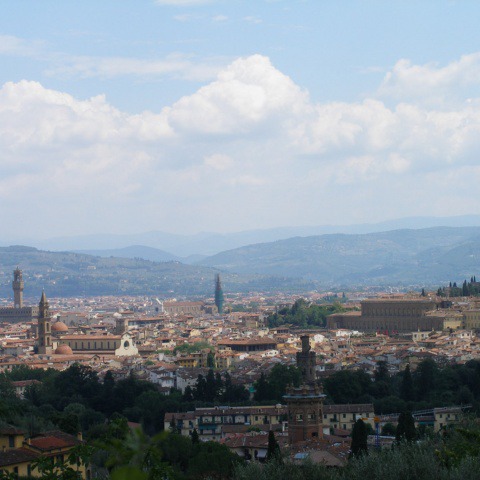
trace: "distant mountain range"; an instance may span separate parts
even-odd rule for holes
[[[25,297],[39,297],[43,288],[49,296],[60,297],[110,295],[144,295],[157,296],[161,298],[205,296],[213,296],[215,275],[219,271],[210,267],[186,265],[176,261],[155,262],[137,258],[135,259],[112,257],[104,258],[70,252],[50,252],[24,246],[0,247],[0,298],[12,298],[12,271],[18,266],[23,270],[25,283]],[[254,275],[240,275],[226,272],[221,274],[225,291],[235,292],[256,291],[304,291],[316,287],[312,282],[291,278]]]
[[[132,249],[131,255],[150,259],[159,258],[163,255],[189,263],[203,256],[210,256],[228,250],[254,244],[271,242],[296,237],[302,237],[341,233],[346,234],[360,234],[382,232],[401,229],[417,229],[441,226],[454,227],[480,226],[480,215],[465,215],[453,217],[412,217],[370,224],[305,226],[262,229],[223,234],[217,233],[205,232],[192,235],[180,235],[158,231],[120,235],[106,234],[60,237],[43,240],[31,238],[7,238],[5,231],[0,239],[0,244],[5,246],[15,244],[31,245],[43,250],[87,252],[105,256],[122,256],[130,255],[128,251],[118,252],[117,249]],[[164,253],[143,250],[139,256],[132,250],[147,247],[162,250]]]
[[[364,286],[434,287],[480,275],[480,226],[468,227],[437,227],[422,229],[405,229],[363,234],[331,234],[292,238],[244,246],[224,251],[189,264],[181,263],[178,257],[160,249],[138,245],[125,248],[96,250],[85,253],[41,251],[31,247],[0,247],[0,296],[11,297],[11,271],[18,265],[23,269],[27,278],[26,293],[38,294],[43,286],[54,296],[141,294],[171,297],[176,296],[212,295],[214,273],[221,272],[226,291],[234,292],[257,291],[306,291],[314,289],[345,289]]]
[[[438,227],[418,230],[403,230],[357,235],[337,234],[294,238],[268,243],[251,245],[220,253],[200,261],[199,265],[212,267],[229,272],[296,277],[317,282],[325,286],[380,285],[437,285],[444,284],[451,280],[462,280],[480,272],[480,227]]]

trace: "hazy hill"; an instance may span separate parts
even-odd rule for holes
[[[106,258],[69,252],[54,252],[38,250],[31,247],[12,246],[0,248],[0,297],[11,298],[12,294],[11,283],[13,270],[17,265],[24,271],[25,287],[25,297],[39,297],[43,287],[49,296],[73,296],[120,295],[124,294],[135,295],[153,295],[161,297],[188,296],[213,296],[214,288],[214,277],[218,270],[207,267],[187,265],[175,261],[163,262],[153,262],[148,260],[110,257]],[[277,277],[221,273],[225,292],[283,290],[307,290],[313,288],[313,283],[282,277]]]
[[[251,245],[223,252],[200,261],[201,265],[244,274],[285,275],[317,281],[324,285],[411,284],[434,285],[451,280],[468,278],[480,271],[480,227],[466,227],[460,228],[439,227],[419,230],[403,230],[357,235],[337,234],[294,238],[268,243]]]
[[[7,231],[0,238],[0,244],[7,245],[14,243],[28,244],[45,250],[81,251],[122,249],[133,245],[150,247],[163,250],[177,257],[187,257],[191,255],[213,255],[220,252],[252,244],[270,242],[298,236],[310,236],[341,233],[348,234],[359,234],[381,232],[402,229],[416,229],[440,226],[458,227],[471,226],[480,226],[480,215],[464,215],[452,217],[412,217],[368,224],[341,225],[291,226],[243,231],[223,234],[211,232],[204,232],[192,235],[183,235],[157,231],[120,235],[108,234],[86,235],[54,238],[43,240],[32,238],[23,238],[19,239],[7,238]],[[105,255],[99,251],[98,255]]]
[[[172,254],[160,249],[141,245],[133,245],[128,247],[113,249],[83,250],[74,251],[74,253],[84,254],[102,257],[135,258],[153,261],[156,262],[181,261],[182,259]]]

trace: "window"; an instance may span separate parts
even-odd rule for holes
[[[9,435],[8,438],[9,442],[9,446],[10,448],[14,448],[15,446],[14,437],[13,435]]]
[[[346,414],[345,413],[342,415],[344,419],[345,417],[346,419]]]

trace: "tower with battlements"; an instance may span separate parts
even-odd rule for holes
[[[14,293],[14,308],[23,308],[23,296],[24,284],[22,272],[18,267],[14,271],[14,278],[12,284],[13,289]]]
[[[290,445],[296,444],[323,436],[323,400],[325,396],[322,391],[321,387],[316,380],[315,368],[316,362],[316,356],[315,352],[311,350],[310,339],[308,335],[301,336],[302,348],[301,352],[297,352],[297,365],[302,374],[302,385],[299,387],[289,386],[285,396],[283,397],[287,404],[288,410],[288,427],[289,441]]]

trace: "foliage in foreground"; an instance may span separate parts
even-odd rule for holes
[[[473,480],[479,479],[480,456],[465,456],[451,466],[447,466],[442,459],[442,455],[433,443],[419,444],[405,444],[393,449],[387,449],[351,459],[345,468],[338,469],[331,469],[306,461],[301,467],[288,461],[281,464],[277,462],[271,462],[264,465],[252,464],[238,466],[235,472],[234,480],[276,480],[280,479],[299,480],[369,480]]]

